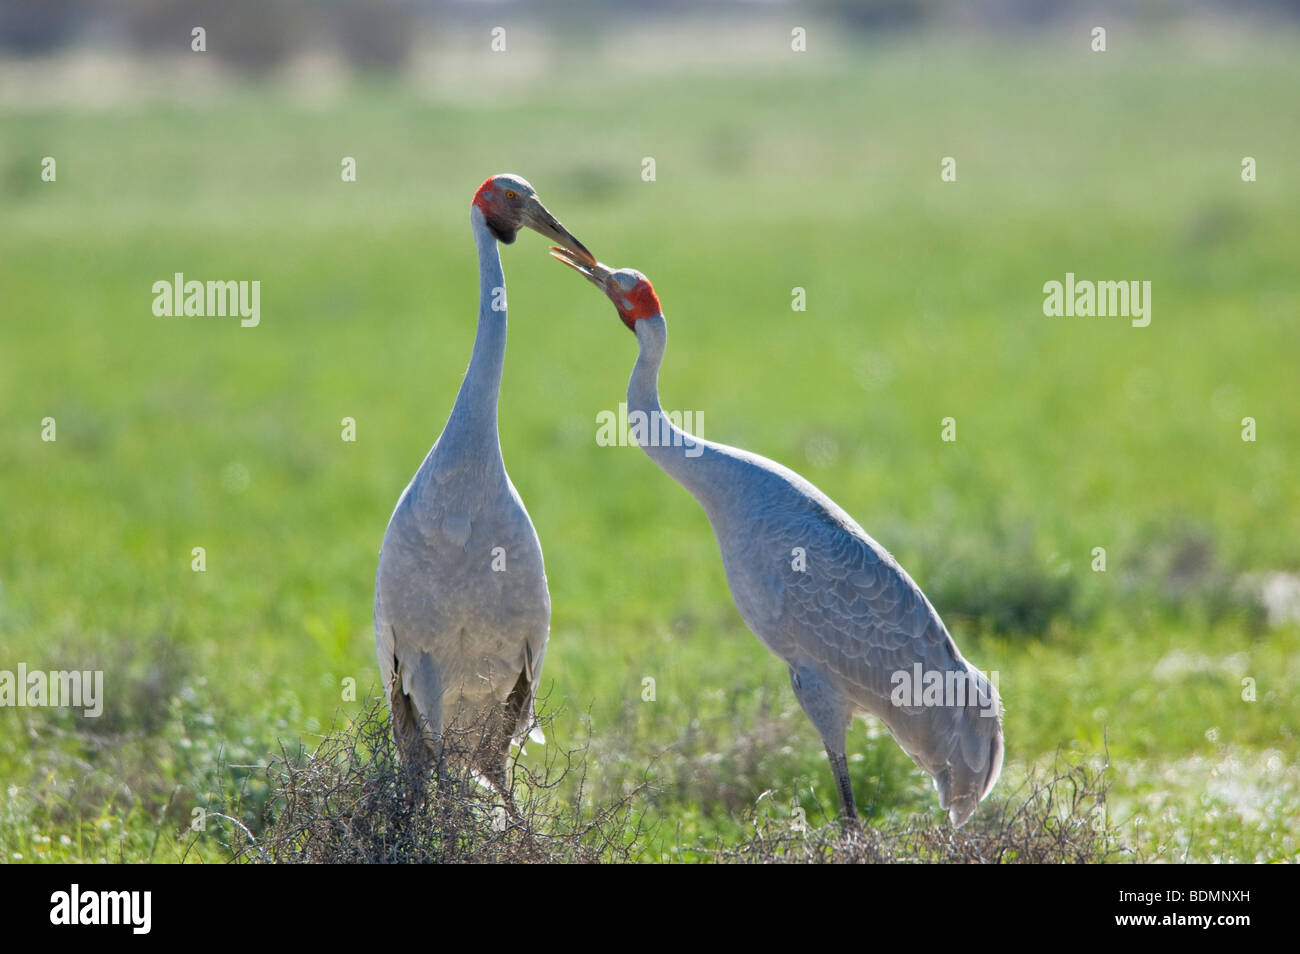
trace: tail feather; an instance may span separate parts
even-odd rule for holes
[[[390,723],[394,740],[400,757],[410,765],[432,762],[436,755],[434,741],[427,728],[427,724],[419,712],[413,699],[403,690],[400,663],[394,658],[394,674],[389,690]]]

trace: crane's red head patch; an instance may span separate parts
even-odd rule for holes
[[[606,292],[616,306],[622,320],[629,329],[635,330],[635,321],[662,313],[661,304],[653,287],[648,279],[641,273],[631,269],[621,269],[611,273],[606,288]]]
[[[656,293],[648,280],[642,280],[630,291],[617,295],[616,300],[621,318],[629,329],[635,330],[635,321],[661,314],[661,305]]]

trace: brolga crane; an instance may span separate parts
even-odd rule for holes
[[[997,781],[1003,758],[1000,701],[995,687],[963,658],[936,611],[915,583],[886,550],[861,529],[846,512],[800,475],[760,455],[686,434],[663,414],[658,395],[658,374],[666,344],[666,321],[652,285],[639,271],[590,264],[561,248],[551,253],[604,291],[639,341],[639,352],[627,390],[627,403],[633,438],[666,473],[685,487],[703,507],[717,538],[730,590],[742,618],[760,641],[787,664],[795,696],[824,741],[847,826],[856,824],[857,812],[845,753],[847,729],[854,714],[864,711],[882,720],[903,750],[933,777],[941,805],[955,826],[964,825]]]
[[[396,504],[381,546],[375,589],[375,629],[378,659],[389,706],[393,735],[403,758],[445,772],[449,762],[475,771],[506,796],[506,768],[511,744],[530,734],[540,742],[532,708],[549,635],[550,603],[540,542],[523,503],[505,470],[498,436],[497,413],[507,331],[504,277],[497,242],[510,243],[525,226],[572,250],[578,261],[596,260],[541,203],[531,185],[518,176],[503,174],[485,180],[473,198],[469,217],[479,260],[480,304],[472,357],[445,427]]]

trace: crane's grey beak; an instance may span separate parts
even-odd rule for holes
[[[591,262],[586,262],[569,249],[552,246],[549,253],[559,261],[581,274],[608,295],[608,281],[611,275],[611,270],[593,258]]]
[[[584,245],[555,218],[535,196],[530,196],[524,206],[521,217],[524,224],[551,240],[560,244],[579,261],[587,265],[596,266],[597,260]]]

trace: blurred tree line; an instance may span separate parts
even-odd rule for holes
[[[500,22],[521,15],[564,32],[596,31],[619,24],[625,16],[683,17],[701,13],[717,19],[786,15],[792,23],[829,20],[857,32],[930,27],[1033,29],[1067,20],[1113,16],[1142,19],[1176,17],[1199,13],[1230,19],[1251,18],[1300,22],[1300,0],[783,0],[510,0],[0,0],[0,55],[39,55],[79,43],[114,44],[145,52],[187,51],[194,26],[206,29],[209,53],[235,70],[253,73],[271,71],[302,48],[325,47],[335,50],[356,70],[399,70],[407,64],[420,29],[431,30],[436,24]]]
[[[410,57],[419,20],[432,21],[439,5],[417,0],[121,0],[112,3],[99,0],[0,0],[0,50],[21,55],[43,54],[77,43],[110,43],[145,52],[185,52],[191,49],[191,32],[196,26],[206,30],[207,52],[236,70],[253,73],[271,71],[303,47],[328,47],[337,51],[354,69],[401,69]]]

